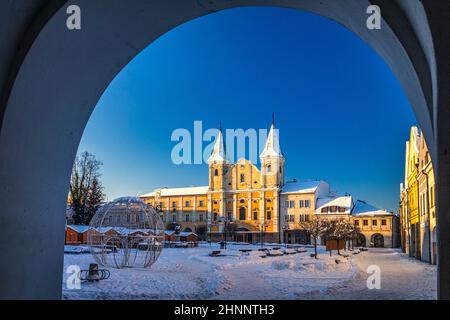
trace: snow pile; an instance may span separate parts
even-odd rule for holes
[[[264,256],[264,252],[258,250],[257,245],[229,245],[227,250],[221,250],[221,256],[217,257],[208,256],[214,250],[219,250],[218,245],[201,244],[198,248],[166,248],[159,259],[150,269],[110,269],[111,277],[107,280],[91,283],[83,281],[81,290],[68,290],[65,282],[71,274],[64,274],[63,287],[63,298],[68,299],[259,299],[301,299],[328,298],[339,299],[346,298],[353,299],[358,298],[379,299],[397,297],[435,297],[435,268],[409,259],[393,250],[384,249],[378,252],[374,249],[344,258],[334,254],[330,257],[323,247],[319,247],[317,260],[310,256],[314,249],[308,249],[308,252],[278,256]],[[367,290],[366,284],[367,274],[367,265],[378,264],[383,271],[382,290]],[[94,262],[90,254],[65,254],[64,271],[71,265],[77,265],[84,270],[88,269],[90,263]],[[241,248],[252,249],[249,253],[239,251]]]

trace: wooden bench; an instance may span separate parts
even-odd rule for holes
[[[243,255],[249,255],[249,253],[253,250],[251,249],[239,249],[239,250],[242,254]]]
[[[217,257],[220,256],[221,252],[220,250],[216,250],[212,251],[209,255],[213,257]]]

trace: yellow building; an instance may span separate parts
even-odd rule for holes
[[[212,152],[208,160],[209,176],[208,186],[180,188],[163,188],[141,196],[145,202],[159,208],[166,226],[177,224],[184,231],[195,231],[202,237],[215,241],[223,239],[227,235],[229,240],[249,242],[258,242],[262,240],[269,242],[310,243],[310,238],[305,229],[305,224],[317,214],[321,215],[322,205],[331,199],[330,188],[325,181],[284,181],[285,158],[281,150],[278,131],[272,122],[265,146],[259,157],[261,169],[244,158],[232,164],[227,158],[222,131],[220,129]],[[351,200],[344,212],[337,206],[329,205],[330,209],[342,213],[351,214],[356,205]],[[383,215],[385,220],[393,214],[378,210],[367,214]],[[389,236],[385,245],[390,247],[393,237]],[[368,237],[367,244],[369,244],[372,233]],[[389,219],[388,227],[393,225]],[[321,209],[317,212],[318,204]]]
[[[400,218],[402,243],[402,247],[405,253],[422,260],[435,264],[437,259],[436,254],[436,222],[435,199],[435,183],[433,167],[424,137],[417,127],[412,127],[410,133],[410,139],[406,143],[405,166],[405,181],[400,186]]]

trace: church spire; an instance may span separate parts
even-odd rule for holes
[[[283,158],[283,153],[282,153],[279,141],[279,134],[278,129],[275,128],[274,118],[274,114],[272,112],[272,122],[265,146],[261,154],[260,153],[260,158],[271,157],[279,157]]]
[[[216,138],[212,153],[208,159],[208,164],[210,164],[216,162],[220,163],[221,162],[229,162],[227,161],[226,150],[222,132],[222,122],[220,122],[220,125],[218,134]]]

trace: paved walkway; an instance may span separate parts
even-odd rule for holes
[[[369,252],[365,252],[355,257],[354,264],[358,269],[358,273],[355,279],[349,281],[343,285],[332,289],[322,293],[318,292],[310,294],[304,297],[306,299],[361,299],[366,300],[389,299],[397,300],[416,299],[437,299],[437,271],[436,267],[423,262],[418,261],[403,254],[400,250],[392,249],[379,249],[371,248]],[[381,289],[375,289],[369,290],[366,284],[369,274],[366,273],[367,267],[371,265],[376,265],[380,267],[381,273]]]

